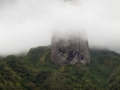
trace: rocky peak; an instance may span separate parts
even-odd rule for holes
[[[83,62],[81,63],[85,64],[90,62],[89,50],[88,46],[88,42],[86,38],[85,38],[83,34],[85,33],[75,33],[73,34],[63,34],[59,36],[60,35],[53,34],[52,41],[52,47],[51,45],[52,49],[51,57],[52,61],[56,62],[54,63],[63,64],[67,64],[67,63],[71,64],[75,64],[77,62]]]

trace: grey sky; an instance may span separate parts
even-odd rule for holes
[[[51,36],[52,30],[59,30],[60,27],[67,27],[82,30],[86,30],[88,37],[89,45],[92,46],[96,46],[106,47],[110,49],[120,53],[120,10],[119,12],[120,6],[120,0],[70,0],[66,0],[64,3],[64,0],[0,0],[0,55],[13,54],[24,51],[27,51],[32,47],[47,45],[50,45],[51,41]]]

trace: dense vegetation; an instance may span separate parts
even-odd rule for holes
[[[52,62],[51,62],[50,58],[51,50],[50,52],[50,47],[44,47],[39,47],[30,49],[30,50],[26,56],[17,56],[11,55],[4,58],[0,58],[0,90],[120,90],[120,55],[115,53],[115,52],[107,50],[95,50],[91,49],[90,51],[91,63],[86,65],[84,65],[80,63],[78,63],[74,65],[58,65]]]

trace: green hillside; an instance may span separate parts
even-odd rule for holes
[[[39,47],[30,49],[27,55],[25,56],[18,56],[10,55],[4,58],[0,58],[0,90],[120,90],[120,55],[112,51],[106,50],[104,50],[90,49],[90,53],[91,61],[89,64],[85,65],[78,63],[74,65],[68,65],[70,64],[64,65],[58,65],[51,61],[51,51],[50,46],[41,46]]]

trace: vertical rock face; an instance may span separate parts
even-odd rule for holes
[[[90,61],[89,53],[88,42],[86,38],[84,37],[85,36],[79,33],[75,33],[73,34],[63,34],[59,35],[53,34],[52,40],[52,44],[51,46],[52,50],[51,57],[52,61],[56,62],[54,63],[63,64],[67,64],[67,63],[71,64],[75,64],[77,62],[82,62],[84,64],[91,62]]]

